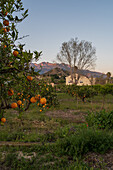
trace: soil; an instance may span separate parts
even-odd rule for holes
[[[76,110],[68,110],[66,111],[58,110],[56,111],[50,111],[46,112],[46,115],[50,117],[59,118],[61,118],[67,120],[71,122],[78,123],[84,123],[85,121],[85,117],[84,119],[85,114],[80,112],[79,110],[74,111]]]
[[[104,154],[92,153],[87,153],[84,157],[83,162],[88,164],[89,166],[95,168],[93,169],[108,170],[113,170],[113,149],[111,150],[110,150]],[[50,111],[46,112],[46,116],[57,118],[61,118],[67,120],[69,120],[71,122],[80,123],[84,123],[85,121],[85,115],[86,115],[85,113],[81,113],[80,110],[69,110],[65,111],[59,110],[57,111]],[[12,142],[2,141],[4,142],[0,142],[0,146],[30,146],[35,144],[36,144],[36,145],[41,143],[35,142],[26,142],[28,143],[22,142]],[[26,156],[26,158],[32,159],[31,158],[31,157]],[[20,155],[18,156],[23,156],[20,152]],[[33,155],[34,157],[34,152]],[[39,123],[38,121],[37,123]]]
[[[95,168],[93,169],[97,169],[97,168],[101,170],[113,170],[113,149],[111,150],[110,150],[104,154],[93,153],[89,153],[85,155],[84,162],[88,164],[89,166]]]
[[[84,156],[85,157],[84,159],[84,163],[87,163],[89,166],[94,168],[95,169],[99,168],[101,170],[113,170],[113,150],[111,150],[106,153],[102,155],[102,154],[93,153],[89,153]],[[86,115],[85,113],[81,113],[80,110],[69,110],[65,111],[60,110],[56,111],[50,111],[46,112],[46,115],[50,117],[61,118],[66,120],[66,119],[70,121],[71,122],[80,123],[84,123],[85,121],[85,115]]]

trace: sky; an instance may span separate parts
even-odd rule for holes
[[[42,51],[42,55],[38,62],[39,63],[44,61],[48,62],[52,62],[54,61],[58,62],[56,59],[57,54],[60,50],[61,46],[63,42],[68,42],[72,38],[78,37],[79,41],[83,40],[87,41],[92,42],[92,46],[96,47],[96,54],[97,58],[96,63],[96,67],[92,70],[98,71],[104,73],[111,72],[113,76],[113,0],[22,0],[24,8],[29,10],[29,14],[27,18],[23,22],[18,25],[19,36],[30,35],[19,42],[26,44],[24,49],[33,51],[37,50],[38,51]]]

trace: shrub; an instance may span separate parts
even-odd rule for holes
[[[60,155],[64,154],[67,155],[75,159],[80,156],[80,157],[84,154],[90,151],[102,153],[106,152],[109,148],[113,147],[113,134],[111,135],[107,132],[102,131],[98,130],[94,130],[91,128],[86,128],[88,129],[83,129],[81,130],[75,134],[70,136],[68,136],[64,139],[61,140],[57,142],[57,147]]]
[[[89,112],[87,117],[86,115],[86,120],[88,124],[88,126],[96,126],[97,128],[104,129],[113,129],[113,111],[106,112],[105,110],[101,110],[100,112]]]

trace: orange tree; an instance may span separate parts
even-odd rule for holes
[[[6,120],[4,116],[5,109],[14,108],[14,109],[18,109],[19,113],[28,109],[30,104],[33,103],[40,103],[40,107],[44,108],[44,104],[45,106],[47,101],[44,95],[40,95],[38,90],[37,87],[36,79],[35,78],[39,73],[34,71],[34,68],[30,67],[30,62],[31,64],[32,60],[36,61],[38,60],[40,55],[41,55],[41,52],[34,51],[32,54],[29,50],[29,52],[23,50],[24,44],[15,45],[18,44],[15,42],[19,39],[18,36],[18,31],[16,27],[18,23],[22,22],[28,15],[28,10],[24,10],[22,1],[20,0],[4,0],[0,1],[0,119],[3,124]],[[18,17],[18,13],[22,13],[20,17]],[[42,110],[41,108],[40,111]]]
[[[67,93],[77,98],[79,97],[84,103],[85,101],[85,99],[88,98],[92,98],[99,93],[92,87],[94,86],[86,86],[88,85],[84,86],[78,86],[74,84],[75,85],[68,86],[67,89]]]

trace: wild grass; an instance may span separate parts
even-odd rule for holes
[[[60,104],[58,108],[51,108],[43,112],[39,112],[39,108],[35,104],[31,105],[29,110],[24,113],[23,114],[21,119],[18,119],[18,114],[16,110],[11,109],[6,111],[5,116],[7,120],[4,126],[0,126],[0,141],[8,142],[15,142],[32,143],[32,146],[0,146],[0,168],[3,169],[36,169],[69,169],[92,169],[82,161],[84,154],[90,151],[96,152],[100,151],[102,153],[113,147],[113,130],[108,130],[98,129],[94,127],[87,127],[86,123],[77,123],[73,121],[73,116],[85,115],[87,116],[88,112],[93,111],[93,112],[102,110],[102,96],[96,96],[90,102],[87,98],[84,104],[80,99],[76,100],[76,98],[64,93],[57,93]],[[113,110],[113,95],[106,95],[105,101],[104,108],[106,112]],[[68,119],[68,117],[65,117],[65,114],[72,114],[72,119]],[[56,115],[52,114],[56,112]],[[83,119],[80,116],[79,119]],[[57,117],[57,113],[59,114]]]

